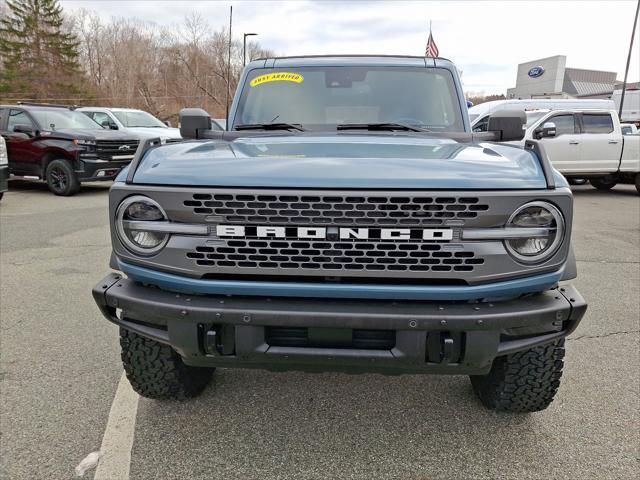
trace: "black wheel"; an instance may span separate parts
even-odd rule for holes
[[[583,178],[573,177],[569,177],[568,180],[569,184],[574,185],[585,185],[588,181],[587,179]]]
[[[637,173],[635,179],[635,184],[638,194],[640,194],[640,173]]]
[[[541,411],[547,408],[552,401],[559,387],[562,374],[564,351],[564,338],[551,344],[540,346],[524,351],[501,357],[495,358],[491,371],[486,375],[470,377],[473,388],[483,405],[491,410],[522,413]]]
[[[0,200],[3,198],[4,192],[0,192]]]
[[[133,388],[136,392],[145,397],[155,399],[173,399],[182,400],[196,396],[201,393],[208,384],[213,373],[214,368],[205,368],[191,367],[184,364],[179,354],[169,346],[141,336],[125,329],[121,328],[120,333],[121,357],[127,377]]]
[[[601,177],[589,179],[592,186],[599,190],[607,191],[612,189],[618,182],[612,177],[609,176],[605,177]]]
[[[78,192],[80,188],[80,184],[74,171],[70,164],[67,160],[58,159],[52,161],[47,165],[45,178],[50,191],[57,195],[64,196],[69,196]]]

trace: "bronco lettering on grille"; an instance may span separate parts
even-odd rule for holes
[[[453,229],[421,229],[399,228],[350,228],[328,227],[297,227],[269,226],[217,225],[216,230],[217,237],[246,238],[287,238],[310,239],[334,239],[347,240],[351,239],[362,240],[372,239],[381,240],[414,240],[419,239],[429,241],[449,241],[453,239]]]

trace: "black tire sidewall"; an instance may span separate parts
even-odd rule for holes
[[[77,176],[69,162],[69,161],[62,159],[57,159],[50,162],[47,166],[45,176],[46,183],[50,191],[56,195],[63,196],[69,196],[78,192],[80,185]],[[63,171],[67,179],[66,185],[64,189],[59,189],[54,186],[53,181],[51,177],[52,173],[56,168]]]

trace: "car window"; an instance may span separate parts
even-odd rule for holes
[[[595,133],[604,134],[613,132],[613,122],[610,114],[582,114],[583,133]]]
[[[488,131],[488,127],[489,115],[487,115],[476,123],[473,128],[473,132],[484,132]]]
[[[29,126],[34,127],[32,122],[28,115],[24,111],[20,110],[15,110],[11,109],[8,122],[8,126],[7,130],[13,132],[16,125],[25,125]]]
[[[91,118],[96,122],[101,125],[106,124],[110,125],[114,123],[112,119],[111,119],[109,115],[103,112],[91,112]]]
[[[632,130],[630,126],[623,126],[621,129],[623,135],[628,135],[632,133]],[[0,113],[0,117],[1,119],[1,115]]]
[[[133,128],[137,127],[156,128],[167,128],[165,124],[157,118],[146,112],[133,110],[131,111],[113,111],[113,113],[118,120],[126,127]]]
[[[574,115],[569,114],[560,115],[554,116],[546,121],[551,122],[556,125],[556,137],[564,134],[572,134],[576,133],[576,128]]]

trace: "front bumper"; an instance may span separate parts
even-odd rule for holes
[[[79,168],[76,172],[78,179],[82,182],[99,181],[114,180],[122,169],[126,167],[130,162],[130,160],[124,161],[104,161],[96,159],[86,158],[80,158],[78,162]]]
[[[8,190],[9,169],[8,165],[4,165],[0,166],[0,193]]]
[[[570,286],[557,288],[515,300],[492,303],[404,301],[281,298],[211,295],[202,296],[173,293],[144,285],[111,273],[93,288],[93,296],[103,315],[115,324],[144,336],[172,346],[183,358],[186,364],[196,366],[242,367],[282,370],[333,371],[402,373],[482,374],[488,372],[495,357],[526,349],[565,337],[575,329],[588,307],[575,288]]]

